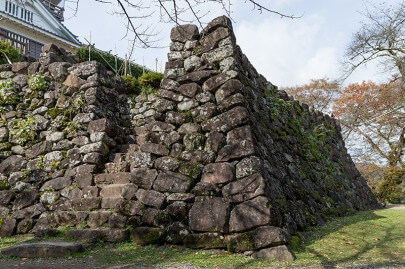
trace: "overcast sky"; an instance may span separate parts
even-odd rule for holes
[[[258,71],[274,84],[280,86],[292,86],[305,83],[312,79],[328,77],[333,79],[339,77],[341,69],[339,63],[342,59],[345,48],[349,43],[354,32],[358,30],[361,22],[364,18],[360,13],[364,8],[364,1],[360,0],[265,0],[259,1],[274,9],[287,14],[299,15],[304,14],[301,19],[282,19],[276,15],[254,11],[251,5],[246,4],[241,0],[235,0],[233,10],[234,27],[238,43],[244,52]],[[75,17],[71,17],[72,12],[67,8],[65,25],[86,44],[85,38],[89,40],[91,31],[91,40],[98,48],[124,56],[128,51],[128,41],[124,38],[126,30],[121,17],[110,14],[114,7],[110,5],[98,3],[93,0],[81,0],[79,6],[79,10]],[[158,71],[162,71],[167,57],[169,41],[169,32],[172,25],[158,24],[155,28],[160,31],[159,38],[162,49],[137,49],[133,58],[139,64],[143,63],[150,68],[155,69],[155,63],[158,58]],[[354,73],[346,82],[359,82],[363,80],[370,80],[381,81],[385,77],[378,75],[378,67],[374,65],[369,65]],[[203,20],[208,21],[223,13],[219,6],[209,7],[210,12]],[[402,0],[372,0],[375,4],[400,2]],[[154,23],[159,19],[154,16],[148,23]]]

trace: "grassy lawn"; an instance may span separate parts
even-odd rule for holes
[[[312,228],[306,235],[295,252],[297,259],[290,263],[278,263],[274,261],[257,260],[238,255],[227,254],[223,251],[214,251],[192,250],[174,246],[152,246],[142,247],[134,245],[128,242],[112,245],[100,245],[72,257],[74,259],[80,260],[84,259],[93,261],[98,264],[133,264],[158,265],[183,263],[202,267],[253,268],[272,266],[284,266],[295,265],[300,266],[321,264],[325,265],[346,264],[355,262],[357,264],[375,264],[394,263],[404,261],[405,257],[405,211],[383,210],[362,212],[355,215],[334,220],[321,227]],[[21,241],[22,237],[0,239],[0,247],[8,246],[17,241]]]

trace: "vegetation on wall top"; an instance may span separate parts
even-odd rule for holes
[[[163,74],[155,72],[149,72],[142,75],[138,78],[129,75],[123,76],[122,77],[123,80],[128,90],[131,94],[137,94],[135,95],[142,94],[146,95],[155,91],[159,88],[161,80],[163,79]]]
[[[124,69],[125,65],[123,60],[109,53],[100,51],[101,50],[90,49],[90,59],[98,62],[105,66],[107,70],[113,71],[117,71],[119,74],[119,71]],[[89,60],[89,47],[82,47],[78,49],[77,48],[76,53],[82,62]],[[143,68],[137,65],[131,64],[130,67],[130,74],[135,77],[140,77],[143,73]]]
[[[0,64],[7,64],[8,62],[6,56],[5,58],[5,54],[11,62],[16,62],[20,60],[21,56],[18,50],[12,46],[6,41],[0,40]]]

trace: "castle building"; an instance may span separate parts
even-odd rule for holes
[[[68,51],[72,51],[82,45],[75,35],[70,32],[63,24],[64,16],[64,0],[0,0],[0,40],[6,40],[15,47],[19,49],[21,54],[38,59],[43,45],[48,43],[52,43]]]

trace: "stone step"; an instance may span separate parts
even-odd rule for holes
[[[130,184],[112,184],[103,186],[100,192],[100,196],[103,198],[119,198],[132,199],[135,195],[135,194],[138,189],[138,187],[134,184],[128,183]]]
[[[24,258],[42,258],[61,257],[73,254],[78,252],[84,249],[83,244],[76,242],[54,241],[44,241],[40,242],[27,242],[19,244],[9,247],[1,249],[1,254],[5,256]]]
[[[129,172],[117,172],[115,173],[104,173],[95,175],[94,180],[94,181],[96,185],[100,185],[121,184],[126,184],[131,183],[131,178],[134,176]]]
[[[104,242],[116,243],[125,241],[129,238],[129,234],[128,230],[122,229],[115,229],[99,228],[94,229],[78,229],[70,230],[66,232],[66,236],[78,241],[86,241],[92,243],[101,241]]]
[[[115,162],[105,163],[105,172],[108,173],[126,172],[129,172],[130,170],[130,163],[125,161],[119,161]]]
[[[123,202],[127,200],[125,198],[117,197],[110,197],[108,198],[102,198],[101,203],[101,208],[104,209],[116,209],[117,205],[121,204]]]
[[[124,144],[119,146],[119,152],[122,153],[132,153],[138,151],[139,151],[139,145],[135,144]]]

